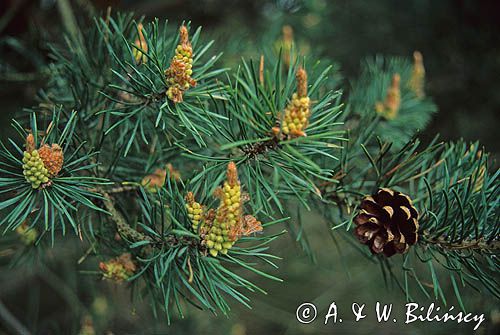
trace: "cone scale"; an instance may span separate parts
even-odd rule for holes
[[[415,244],[418,239],[418,212],[407,195],[389,189],[383,188],[373,195],[367,196],[362,200],[360,207],[360,211],[354,219],[355,228],[354,233],[361,243],[367,245],[373,254],[382,254],[388,257],[392,256],[397,253],[402,254],[408,251],[409,247]]]

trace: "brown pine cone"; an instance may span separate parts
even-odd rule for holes
[[[418,237],[418,213],[411,200],[408,196],[399,192],[384,188],[373,195],[364,197],[360,207],[360,211],[354,219],[356,227],[354,231],[356,236],[360,242],[369,246],[372,253],[376,254],[383,253],[387,258],[397,253],[403,254],[408,250],[410,245],[414,245]]]

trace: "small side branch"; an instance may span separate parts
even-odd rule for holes
[[[101,193],[107,201],[104,201],[104,205],[107,211],[111,214],[112,218],[116,225],[118,230],[119,234],[124,236],[134,241],[152,240],[150,237],[136,230],[129,225],[124,217],[115,207],[113,198],[105,191],[101,190]]]
[[[436,239],[426,238],[423,243],[436,246],[442,249],[447,250],[468,250],[487,251],[491,252],[500,250],[500,241],[493,241],[489,243],[482,239],[476,240],[464,240],[460,242],[456,243],[449,242],[441,238]]]
[[[272,138],[266,141],[251,144],[240,148],[251,160],[259,155],[266,153],[268,151],[277,149],[280,146],[279,139],[275,137]]]
[[[21,323],[8,309],[0,299],[0,320],[2,320],[4,324],[12,330],[17,334],[23,335],[27,335],[31,334],[28,329],[24,327]]]
[[[162,239],[157,238],[155,239],[140,232],[135,229],[128,224],[125,218],[119,210],[115,206],[115,201],[109,193],[101,189],[100,192],[106,200],[103,203],[105,208],[111,215],[111,217],[117,228],[119,234],[135,242],[142,241],[150,241],[152,245],[174,247],[180,244],[184,245],[188,245],[193,248],[201,250],[202,248],[199,242],[197,239],[184,236],[169,235]]]

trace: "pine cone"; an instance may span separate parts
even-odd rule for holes
[[[40,157],[42,160],[44,165],[47,169],[50,174],[50,177],[55,177],[59,173],[62,168],[64,159],[63,154],[62,148],[57,144],[52,144],[52,146],[45,144],[38,150]]]
[[[407,195],[389,189],[383,188],[373,195],[365,197],[362,202],[360,211],[354,220],[356,226],[355,233],[360,242],[369,246],[371,251],[376,254],[383,253],[387,258],[397,253],[403,254],[408,250],[410,245],[414,245],[418,237],[418,213],[411,200]]]

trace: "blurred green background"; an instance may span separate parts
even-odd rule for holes
[[[342,74],[346,79],[356,78],[362,58],[376,54],[410,56],[415,49],[423,52],[427,75],[427,95],[432,96],[440,110],[422,136],[429,139],[439,132],[446,139],[480,140],[486,149],[498,157],[500,142],[496,137],[500,119],[500,1],[448,0],[385,0],[373,1],[351,0],[265,0],[243,1],[211,0],[106,1],[75,0],[69,2],[81,23],[87,15],[103,13],[108,5],[115,10],[132,10],[149,18],[158,17],[177,22],[190,19],[195,26],[201,25],[208,36],[216,39],[215,50],[224,51],[226,64],[234,66],[241,55],[257,56],[255,45],[279,36],[281,28],[285,23],[293,27],[296,40],[301,41],[316,54],[340,64]],[[175,320],[173,326],[166,327],[165,320],[155,320],[145,304],[137,303],[135,309],[129,302],[129,295],[123,287],[96,280],[95,276],[76,276],[77,271],[83,269],[75,263],[81,255],[81,249],[74,250],[75,240],[57,247],[48,257],[48,266],[10,270],[5,269],[6,256],[0,250],[0,298],[17,318],[40,334],[77,333],[87,312],[101,317],[94,319],[97,334],[110,330],[115,334],[308,334],[354,333],[415,334],[472,333],[472,327],[450,323],[445,324],[415,323],[408,325],[376,322],[372,317],[354,324],[351,317],[342,324],[324,326],[321,319],[310,325],[300,325],[295,319],[295,308],[304,301],[315,301],[323,316],[331,301],[336,301],[341,311],[350,312],[350,304],[355,301],[366,303],[372,310],[376,301],[404,306],[404,298],[398,288],[386,288],[376,265],[361,257],[358,252],[345,243],[339,243],[340,255],[335,249],[320,219],[311,215],[310,220],[315,222],[308,233],[318,255],[317,264],[312,264],[286,236],[273,247],[273,252],[283,257],[279,274],[284,280],[283,284],[255,279],[270,293],[266,296],[252,295],[254,308],[250,310],[237,306],[229,319],[190,309],[184,320]],[[46,42],[61,40],[62,22],[57,0],[0,0],[0,138],[5,139],[10,131],[7,126],[16,111],[36,103],[35,94],[44,84],[44,67],[48,62]],[[465,290],[464,297],[467,308],[472,312],[485,313],[489,323],[478,332],[493,335],[500,330],[499,303],[492,297],[484,297],[471,290]],[[448,286],[449,303],[457,305],[452,288]],[[0,324],[0,334],[10,332]]]

